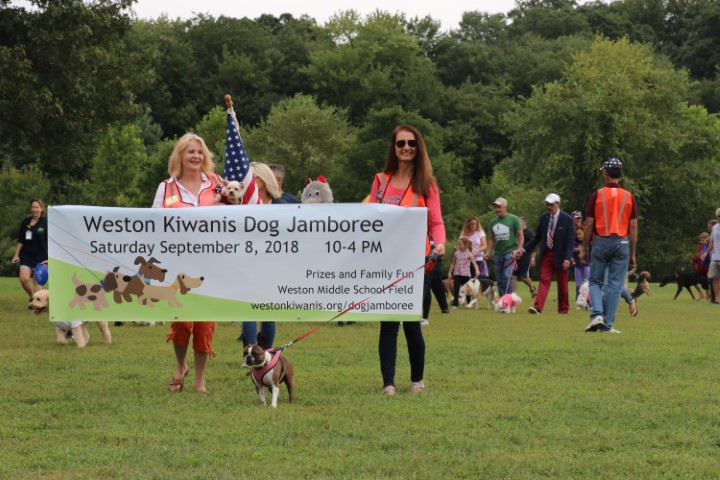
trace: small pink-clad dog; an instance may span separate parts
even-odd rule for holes
[[[495,303],[495,311],[498,313],[516,313],[516,308],[522,301],[521,297],[520,297],[515,293],[508,293],[499,298]]]

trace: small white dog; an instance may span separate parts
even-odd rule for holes
[[[244,184],[240,182],[236,181],[230,181],[223,187],[223,193],[227,199],[230,204],[237,205],[241,203],[242,198],[242,194],[244,190]]]
[[[584,280],[580,287],[577,300],[576,301],[576,310],[588,310],[590,306],[589,282],[588,280]]]
[[[521,297],[520,297],[515,293],[508,293],[499,298],[496,302],[494,308],[497,313],[516,313],[516,308],[522,301]]]

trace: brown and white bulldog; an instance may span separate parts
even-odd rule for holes
[[[267,405],[265,394],[265,389],[269,388],[272,394],[271,406],[276,409],[280,388],[280,384],[285,383],[287,387],[290,403],[294,402],[294,370],[291,362],[286,357],[282,355],[282,351],[273,349],[265,350],[261,347],[257,345],[247,345],[243,350],[244,361],[242,367],[251,369],[250,375],[255,386],[260,400],[263,405]]]

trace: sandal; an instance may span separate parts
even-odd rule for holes
[[[629,303],[629,310],[630,314],[632,317],[636,317],[638,313],[637,305],[635,300],[634,300]]]
[[[417,394],[422,393],[425,389],[425,387],[424,382],[420,381],[422,382],[412,382],[411,385],[410,389],[410,393]]]
[[[189,368],[187,368],[182,378],[178,379],[178,378],[173,377],[168,384],[168,391],[173,392],[182,392],[184,385],[184,381],[185,377],[189,374]]]
[[[182,392],[182,391],[184,387],[184,379],[185,378],[181,379],[172,378],[168,384],[168,391],[173,392]]]

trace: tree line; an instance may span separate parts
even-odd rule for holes
[[[549,191],[561,195],[563,210],[584,210],[586,198],[602,182],[597,170],[604,157],[617,156],[625,165],[624,185],[636,195],[640,213],[639,267],[663,274],[687,262],[706,223],[720,203],[720,75],[720,0],[632,0],[580,3],[570,0],[519,0],[508,13],[465,12],[459,24],[445,31],[433,17],[409,18],[380,11],[365,17],[352,10],[338,13],[322,26],[309,16],[266,15],[253,19],[197,15],[190,19],[137,20],[132,9],[134,0],[33,0],[31,10],[0,0],[0,202],[0,252],[11,258],[20,219],[27,213],[30,198],[43,197],[47,203],[148,207],[159,182],[167,176],[167,160],[175,138],[190,130],[206,138],[221,173],[225,126],[223,94],[232,94],[251,160],[286,165],[285,190],[299,193],[307,177],[327,176],[337,202],[358,202],[368,193],[373,173],[382,168],[391,130],[399,123],[415,124],[424,135],[440,187],[445,221],[451,245],[466,215],[478,215],[484,227],[494,215],[489,205],[498,195],[508,199],[510,212],[527,216],[532,229]],[[4,260],[0,274],[9,275],[13,268]]]

